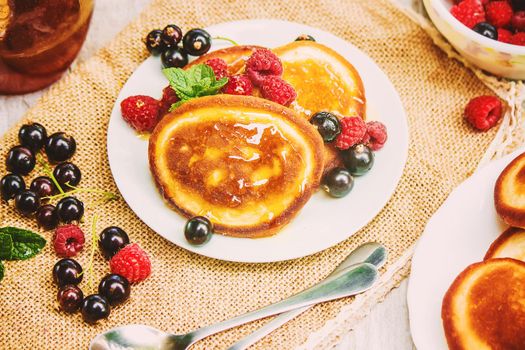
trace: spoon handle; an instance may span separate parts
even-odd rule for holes
[[[385,263],[387,256],[387,250],[383,245],[373,242],[369,242],[360,246],[350,253],[336,268],[331,274],[330,276],[332,276],[347,268],[352,265],[364,262],[367,262],[372,264],[379,268]],[[272,320],[260,328],[240,340],[231,346],[228,350],[242,350],[246,349],[289,321],[293,319],[313,306],[312,304],[311,305],[285,312],[277,316]]]
[[[378,277],[378,273],[377,269],[374,265],[367,263],[361,263],[350,267],[347,269],[331,276],[310,288],[306,290],[274,304],[264,307],[260,309],[225,321],[196,330],[191,333],[192,343],[213,334],[259,319],[296,309],[319,303],[350,296],[366,291],[374,284]]]

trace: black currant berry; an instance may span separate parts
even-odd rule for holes
[[[498,32],[496,28],[497,27],[495,27],[489,23],[485,22],[481,22],[477,24],[473,27],[474,31],[486,37],[495,40],[499,39],[498,38]]]
[[[29,189],[35,193],[42,199],[44,197],[48,197],[53,195],[57,193],[57,189],[54,183],[49,177],[45,176],[41,176],[34,179],[31,183]]]
[[[47,138],[45,145],[45,151],[48,158],[50,162],[54,163],[61,162],[65,161],[71,158],[74,154],[76,150],[76,143],[75,139],[71,136],[67,134],[62,132],[58,132],[51,135]]]
[[[148,50],[151,54],[156,56],[161,54],[166,48],[166,44],[163,42],[162,37],[162,31],[158,29],[150,31],[145,39],[145,43]]]
[[[178,47],[172,47],[164,51],[161,55],[161,59],[162,63],[165,68],[173,68],[171,67],[181,68],[185,66],[188,62],[188,55],[184,51],[184,50]]]
[[[181,40],[183,35],[182,34],[182,30],[177,26],[173,24],[170,24],[165,27],[162,31],[162,40],[166,46],[173,47],[177,46]]]
[[[58,290],[57,296],[57,300],[59,304],[61,310],[67,313],[73,313],[77,312],[80,308],[82,304],[83,298],[83,293],[80,288],[75,285],[65,285]]]
[[[105,297],[111,306],[115,306],[121,304],[126,301],[129,297],[130,293],[130,284],[126,278],[120,275],[116,274],[109,274],[102,279],[98,287],[98,291],[101,296]]]
[[[35,216],[38,226],[46,230],[51,230],[57,227],[59,222],[58,217],[55,206],[50,204],[46,204],[38,208]]]
[[[210,34],[206,31],[202,29],[196,28],[197,29],[192,29],[185,34],[183,38],[183,47],[185,51],[189,54],[193,56],[200,56],[208,52],[211,46],[211,42],[212,40]]]
[[[20,128],[18,136],[20,144],[25,147],[26,147],[34,152],[38,152],[44,145],[45,141],[47,137],[47,133],[45,127],[37,123],[33,123],[24,125]]]
[[[58,202],[56,208],[57,214],[60,222],[69,223],[75,221],[80,221],[84,213],[84,206],[81,201],[74,197],[65,197]]]
[[[130,242],[129,238],[126,232],[120,228],[115,226],[105,228],[100,234],[99,241],[99,246],[104,256],[108,260],[116,254],[116,253]]]
[[[25,147],[21,146],[15,146],[9,150],[6,159],[6,164],[7,170],[13,173],[22,175],[26,175],[30,173],[34,169],[36,161],[34,155],[31,150]]]
[[[325,142],[330,142],[334,141],[341,132],[341,127],[338,118],[334,114],[327,112],[318,112],[313,115],[310,119],[310,123],[315,126],[321,136]]]
[[[0,191],[2,200],[7,201],[13,199],[16,195],[25,190],[26,186],[24,180],[20,175],[14,174],[6,174],[0,181]]]
[[[184,232],[186,239],[190,244],[197,245],[201,245],[207,243],[211,237],[213,232],[213,225],[206,217],[198,216],[192,218],[188,220],[185,226]]]
[[[53,172],[53,174],[57,181],[61,186],[64,191],[67,191],[71,189],[71,186],[76,186],[80,183],[81,177],[81,172],[79,168],[74,164],[69,162],[64,162],[66,163],[61,163],[56,166]]]
[[[69,284],[76,285],[82,281],[83,277],[83,271],[81,266],[76,260],[67,258],[59,260],[54,266],[53,269],[53,279],[56,284],[61,287]]]
[[[36,212],[40,205],[40,200],[38,196],[33,192],[28,190],[24,190],[15,196],[15,206],[19,213],[25,216],[29,216]]]
[[[97,294],[93,294],[86,297],[83,301],[81,308],[81,313],[84,321],[89,324],[95,324],[98,320],[104,319],[108,317],[110,313],[110,306],[107,300],[102,296]]]
[[[358,144],[346,150],[340,152],[342,160],[345,166],[350,172],[353,176],[354,175],[358,176],[363,175],[369,171],[373,167],[374,161],[374,155],[371,149],[367,146],[362,144]]]
[[[336,198],[340,198],[345,196],[352,190],[354,183],[353,178],[351,174],[347,169],[343,168],[333,168],[323,176],[322,183],[322,188],[331,196]]]

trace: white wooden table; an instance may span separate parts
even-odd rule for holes
[[[354,330],[350,330],[337,349],[396,350],[402,350],[414,348],[410,335],[406,302],[406,280],[401,286],[390,293],[383,303],[377,305],[366,319],[361,322]],[[79,56],[79,60],[85,60],[121,30],[129,21],[135,17],[150,0],[103,0],[97,1],[88,37]],[[19,96],[0,96],[0,135],[21,118],[27,109],[31,107],[42,93],[40,92]],[[399,0],[407,3],[413,0]]]

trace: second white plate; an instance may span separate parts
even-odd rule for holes
[[[448,349],[441,319],[441,308],[444,295],[458,274],[471,264],[482,260],[490,245],[507,227],[499,218],[495,210],[493,195],[496,180],[507,164],[524,151],[521,149],[499,160],[491,162],[456,188],[429,221],[422,236],[419,240],[413,258],[407,296],[410,324],[413,340],[418,349],[432,350]]]
[[[204,246],[196,247],[187,243],[182,232],[186,219],[166,206],[155,186],[149,170],[147,152],[148,142],[138,136],[121,118],[120,101],[131,95],[143,94],[159,98],[167,82],[161,72],[161,64],[158,57],[150,57],[134,72],[121,91],[111,115],[108,131],[108,157],[115,181],[126,202],[142,221],[166,239],[193,252],[218,259],[243,262],[270,262],[298,258],[324,250],[348,238],[375,217],[390,198],[402,174],[408,151],[408,131],[406,117],[398,95],[393,86],[386,76],[370,58],[351,44],[331,34],[318,29],[295,23],[271,20],[249,20],[220,24],[207,28],[211,35],[228,37],[242,44],[260,45],[272,48],[291,42],[302,33],[313,35],[317,41],[330,47],[345,57],[355,66],[362,78],[366,93],[368,119],[381,121],[387,126],[389,138],[385,147],[377,153],[374,168],[365,176],[356,179],[353,191],[343,199],[331,199],[321,191],[315,194],[292,222],[275,236],[258,239],[244,239],[216,235]],[[226,46],[217,41],[210,50],[215,50]]]

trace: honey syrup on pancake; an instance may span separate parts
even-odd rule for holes
[[[283,79],[289,83],[295,88],[297,95],[296,101],[291,105],[295,110],[308,116],[321,111],[318,107],[322,106],[322,111],[329,111],[337,114],[340,111],[347,111],[356,99],[361,105],[365,102],[354,96],[347,91],[345,83],[341,79],[333,70],[329,64],[322,64],[312,59],[289,62],[283,62]]]
[[[295,175],[305,166],[301,155],[278,129],[270,123],[245,123],[227,119],[205,122],[180,128],[170,139],[166,156],[169,169],[176,179],[201,195],[205,200],[214,205],[235,208],[246,202],[256,202],[270,195],[282,192],[296,181]]]

